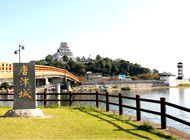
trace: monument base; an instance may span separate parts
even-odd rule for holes
[[[27,116],[32,117],[43,117],[44,115],[42,111],[38,108],[36,109],[28,109],[14,110],[10,110],[5,113],[4,117],[29,117]]]

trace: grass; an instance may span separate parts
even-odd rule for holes
[[[178,87],[184,87],[182,86],[189,87],[190,87],[190,84],[188,83],[181,83],[183,84],[179,84]]]
[[[7,111],[13,109],[10,107],[0,107],[0,121],[1,122],[0,129],[0,139],[166,139],[170,138],[171,139],[175,139],[175,137],[164,134],[164,133],[160,134],[158,130],[155,129],[151,130],[143,129],[142,125],[125,119],[121,116],[113,115],[115,114],[110,114],[89,106],[75,106],[77,107],[60,108],[62,107],[54,108],[40,108],[43,112],[45,116],[51,116],[50,118],[46,118],[38,117],[34,118],[30,117],[20,117],[10,118],[12,117],[4,118],[3,116]]]
[[[124,89],[130,90],[133,89],[129,86],[126,86],[121,88]]]
[[[118,85],[114,85],[116,86],[112,88],[119,88],[119,86]]]

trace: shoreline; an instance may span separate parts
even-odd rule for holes
[[[182,131],[170,126],[166,126],[168,127],[165,129],[161,129],[161,124],[146,120],[147,119],[142,119],[141,117],[141,121],[137,121],[137,118],[133,116],[125,114],[123,114],[123,116],[126,120],[127,119],[131,118],[132,121],[140,124],[148,123],[158,130],[159,131],[164,132],[166,134],[171,135],[178,138],[183,139],[190,139],[190,134],[187,133]],[[113,111],[111,110],[108,112],[107,113],[119,115],[119,112]],[[106,109],[102,108],[98,108],[101,110],[105,112],[106,112]]]
[[[189,86],[166,86],[162,87],[149,87],[143,88],[145,87],[139,88],[131,88],[131,90],[145,89],[160,89],[173,88],[190,88]],[[90,90],[94,90],[97,91],[95,90],[99,91],[101,89],[89,88],[80,88],[83,89],[86,91],[88,91],[86,89]],[[121,88],[105,88],[103,89],[112,90],[121,90]],[[73,91],[77,91],[79,90],[73,89]]]

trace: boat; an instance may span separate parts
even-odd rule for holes
[[[107,89],[103,88],[99,89],[102,91],[107,91]]]
[[[125,87],[121,88],[121,90],[131,90],[131,88],[129,87]]]
[[[80,89],[77,91],[81,92],[85,92],[85,90],[84,89]]]

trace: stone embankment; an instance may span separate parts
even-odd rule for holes
[[[160,87],[165,86],[165,81],[157,80],[135,80],[131,81],[97,81],[99,82],[92,81],[86,82],[82,82],[82,85],[79,86],[79,88],[96,88],[103,85],[107,87],[115,87],[116,85],[120,87],[124,87],[129,86],[133,88],[145,88],[156,87]]]

